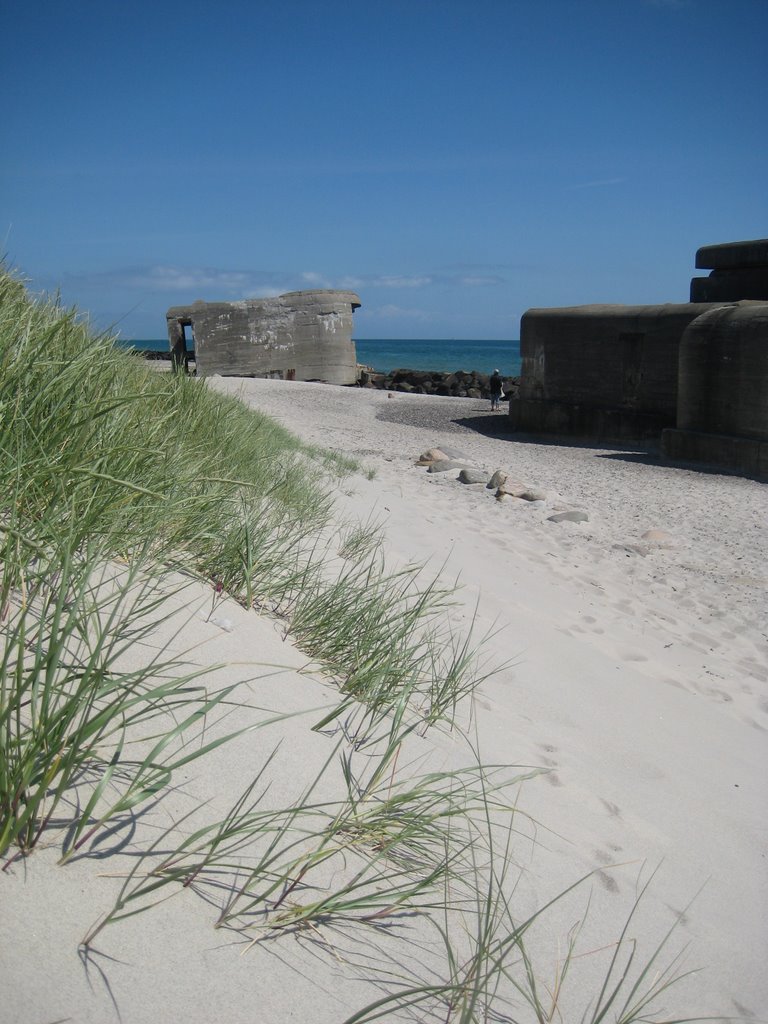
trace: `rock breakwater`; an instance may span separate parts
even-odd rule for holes
[[[359,367],[359,385],[363,387],[417,394],[467,398],[490,399],[490,375],[472,371],[460,370],[448,373],[439,371],[417,370],[402,368],[396,369],[387,374],[379,373],[367,367]],[[519,387],[520,377],[512,377],[504,380],[503,400],[516,397]]]

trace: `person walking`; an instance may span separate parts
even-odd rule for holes
[[[496,412],[500,407],[500,401],[503,389],[503,381],[497,368],[490,377],[490,392],[491,410]]]

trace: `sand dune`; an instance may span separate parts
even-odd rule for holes
[[[766,648],[768,525],[765,486],[750,480],[660,465],[641,452],[526,442],[488,434],[459,422],[490,417],[488,404],[263,380],[214,379],[211,383],[277,418],[303,439],[354,455],[376,475],[342,482],[337,516],[381,524],[393,564],[424,560],[463,585],[451,615],[458,630],[474,621],[491,661],[503,666],[485,681],[463,723],[478,739],[484,762],[540,766],[548,771],[524,785],[519,803],[538,824],[518,850],[520,913],[530,912],[586,872],[595,871],[585,948],[613,942],[643,877],[660,864],[637,928],[647,950],[682,913],[676,943],[691,943],[684,966],[697,969],[667,1004],[694,1013],[764,1018],[768,995],[763,959],[768,948],[766,842],[768,667]],[[340,1021],[380,993],[361,966],[354,934],[308,934],[239,954],[248,942],[211,926],[216,910],[190,893],[105,931],[84,965],[76,945],[110,900],[132,860],[135,836],[104,837],[102,853],[57,868],[55,848],[41,850],[0,878],[0,967],[13,981],[0,1001],[1,1021],[228,1021]],[[221,678],[248,678],[254,705],[300,714],[220,749],[202,778],[194,764],[148,826],[156,830],[206,799],[222,809],[280,738],[277,798],[289,799],[301,781],[296,765],[320,765],[328,753],[328,738],[308,731],[307,722],[333,695],[275,623],[226,601],[211,620],[205,589],[190,587],[179,605],[187,624],[179,631],[171,622],[157,637],[205,664],[226,664]],[[420,451],[441,444],[460,450],[472,466],[505,472],[547,494],[541,502],[495,500],[493,491],[415,466]],[[454,767],[466,763],[468,748],[456,733],[435,730],[414,740],[409,753],[426,766]],[[560,909],[540,942],[542,962],[556,965],[566,935],[588,900],[586,890]],[[567,508],[586,511],[589,521],[553,523],[547,517]],[[416,960],[415,947],[385,945],[380,956]]]

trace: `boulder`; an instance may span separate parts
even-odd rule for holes
[[[567,522],[585,522],[589,521],[589,517],[586,512],[579,510],[572,510],[557,513],[548,517],[548,521],[556,523]]]
[[[508,478],[506,473],[501,470],[496,470],[491,477],[486,486],[489,489],[498,489],[505,483]]]
[[[418,465],[426,465],[440,461],[445,461],[449,458],[448,453],[439,448],[431,448],[422,453],[419,457]]]
[[[499,485],[498,492],[517,498],[521,498],[527,493],[529,489],[527,485],[519,481],[506,477],[503,483]]]
[[[459,474],[458,480],[465,484],[485,484],[488,478],[487,472],[476,469],[462,469]]]
[[[501,502],[502,501],[523,506],[525,503],[520,498],[501,489],[499,489],[495,495],[496,500]]]
[[[441,473],[453,470],[458,470],[468,468],[464,463],[451,459],[447,459],[434,462],[430,465],[427,470],[428,473]]]
[[[467,461],[467,457],[465,453],[451,446],[445,445],[441,445],[440,450],[444,452],[448,458],[461,460]]]

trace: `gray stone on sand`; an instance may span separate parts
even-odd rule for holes
[[[527,485],[519,481],[514,480],[507,477],[502,484],[499,485],[498,490],[504,494],[517,498],[521,498],[529,489]]]
[[[441,473],[453,470],[468,468],[465,463],[452,459],[446,459],[434,462],[428,467],[427,472],[430,473]]]
[[[517,496],[528,502],[546,501],[548,495],[546,491],[534,488],[527,488]]]
[[[496,470],[491,477],[486,486],[489,489],[498,489],[505,483],[508,478],[506,473],[501,470]]]
[[[589,521],[589,517],[587,513],[579,510],[572,510],[570,511],[560,512],[548,517],[548,521],[556,523],[567,522],[585,522]]]
[[[467,461],[467,457],[466,453],[451,446],[440,445],[440,450],[442,451],[451,459]]]
[[[462,469],[458,477],[459,481],[465,484],[485,484],[488,478],[487,476],[487,472],[476,469]]]

